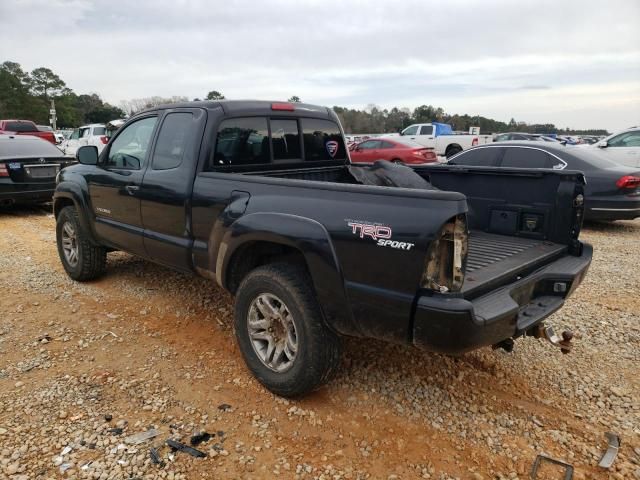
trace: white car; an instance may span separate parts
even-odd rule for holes
[[[74,156],[79,147],[87,145],[93,145],[97,147],[99,154],[108,142],[108,138],[106,135],[106,128],[104,124],[90,124],[75,129],[69,138],[62,143],[60,147],[67,156]]]
[[[591,145],[587,148],[597,148],[603,156],[607,157],[611,160],[623,165],[640,168],[640,127],[634,127],[609,136],[602,140]]]

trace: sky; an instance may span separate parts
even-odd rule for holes
[[[98,93],[104,100],[117,106],[122,100],[153,96],[202,98],[211,90],[221,91],[227,98],[285,100],[295,94],[307,103],[363,109],[371,103],[384,108],[426,105],[440,106],[448,113],[480,115],[508,122],[512,118],[529,123],[548,123],[577,129],[602,128],[614,131],[640,124],[640,0],[498,0],[394,1],[309,0],[195,1],[179,0],[20,0],[0,0],[0,61],[18,61],[26,71],[45,65],[56,73],[77,93]]]

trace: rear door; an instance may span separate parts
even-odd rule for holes
[[[116,246],[135,254],[146,256],[143,239],[143,228],[140,204],[140,190],[150,151],[151,142],[156,129],[157,116],[153,114],[136,120],[120,130],[106,152],[102,156],[95,172],[85,177],[89,185],[90,197],[95,218],[95,228],[99,236],[107,239]]]
[[[139,195],[141,202],[141,212],[144,229],[144,244],[148,256],[158,262],[188,271],[192,266],[191,256],[192,234],[188,216],[194,176],[205,120],[205,111],[201,109],[176,109],[167,111],[162,120],[151,156],[151,161],[145,173]]]

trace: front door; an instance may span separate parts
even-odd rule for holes
[[[96,233],[101,237],[109,240],[114,246],[138,255],[146,256],[144,245],[139,192],[147,163],[150,146],[157,121],[157,116],[149,116],[138,120],[128,125],[119,132],[107,151],[101,157],[96,173],[88,177],[90,196],[95,217]]]
[[[640,130],[625,132],[608,140],[606,147],[602,148],[603,152],[612,160],[624,165],[632,167],[640,167]]]

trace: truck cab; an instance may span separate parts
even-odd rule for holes
[[[466,149],[487,142],[482,140],[480,135],[455,134],[450,124],[436,122],[428,123],[413,124],[403,130],[400,135],[405,136],[428,148],[434,148],[438,156],[444,156],[448,158]]]

